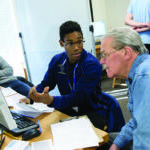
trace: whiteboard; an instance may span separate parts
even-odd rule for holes
[[[93,44],[93,35],[89,30],[89,26],[91,23],[90,10],[88,0],[14,0],[15,2],[16,9],[18,21],[19,30],[22,34],[25,48],[28,60],[32,81],[34,84],[38,84],[43,78],[46,71],[48,67],[48,64],[53,56],[56,54],[64,51],[64,49],[60,47],[59,42],[59,28],[62,23],[68,20],[72,20],[76,21],[80,24],[82,29],[85,42],[84,48],[89,52],[94,51]]]

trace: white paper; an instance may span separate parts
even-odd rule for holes
[[[3,92],[4,97],[16,94],[17,92],[12,89],[9,87],[7,88],[1,88],[2,90],[2,94]]]
[[[32,142],[31,145],[31,150],[53,150],[52,141],[53,140],[48,139],[50,140],[45,140],[36,142]]]
[[[9,87],[7,88],[1,88],[1,90],[5,98],[6,102],[9,107],[14,107],[14,105],[20,101],[20,99],[26,98],[25,97],[25,96],[18,93]]]
[[[96,134],[93,129],[89,120],[85,118],[81,118],[79,119],[75,119],[68,121],[63,122],[55,124],[52,124],[51,127],[53,138],[53,139],[55,150],[60,150],[62,149],[67,150],[71,150],[81,148],[89,147],[98,146],[99,140],[98,136]]]
[[[8,96],[10,97],[5,97],[7,103],[9,107],[13,107],[18,103],[19,103],[20,100],[26,97],[18,93],[17,93],[13,95]]]
[[[27,141],[13,140],[3,149],[6,150],[25,150],[27,145],[30,143]]]
[[[54,108],[51,108],[49,107],[45,104],[41,103],[27,104],[21,103],[17,103],[14,107],[14,108],[13,110],[18,113],[23,114],[23,115],[35,118],[36,117],[43,113],[47,113],[55,111],[54,110]]]

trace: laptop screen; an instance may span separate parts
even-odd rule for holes
[[[17,125],[15,121],[12,116],[11,112],[10,111],[3,95],[1,89],[0,90],[0,124],[1,124],[7,128],[7,129],[11,130],[17,128]]]

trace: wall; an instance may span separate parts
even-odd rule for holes
[[[100,21],[101,20],[105,22],[106,23],[107,23],[106,8],[106,0],[94,0],[92,1],[93,13],[94,17],[94,21]]]
[[[130,0],[92,0],[93,7],[94,19],[96,21],[104,20],[106,25],[106,31],[109,31],[111,28],[119,26],[125,26],[124,24],[124,20],[127,10]]]

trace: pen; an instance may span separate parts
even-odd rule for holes
[[[38,120],[38,123],[41,134],[42,132],[40,122],[40,120]]]
[[[4,134],[14,139],[19,140],[19,137],[16,137],[4,131],[3,132]]]

